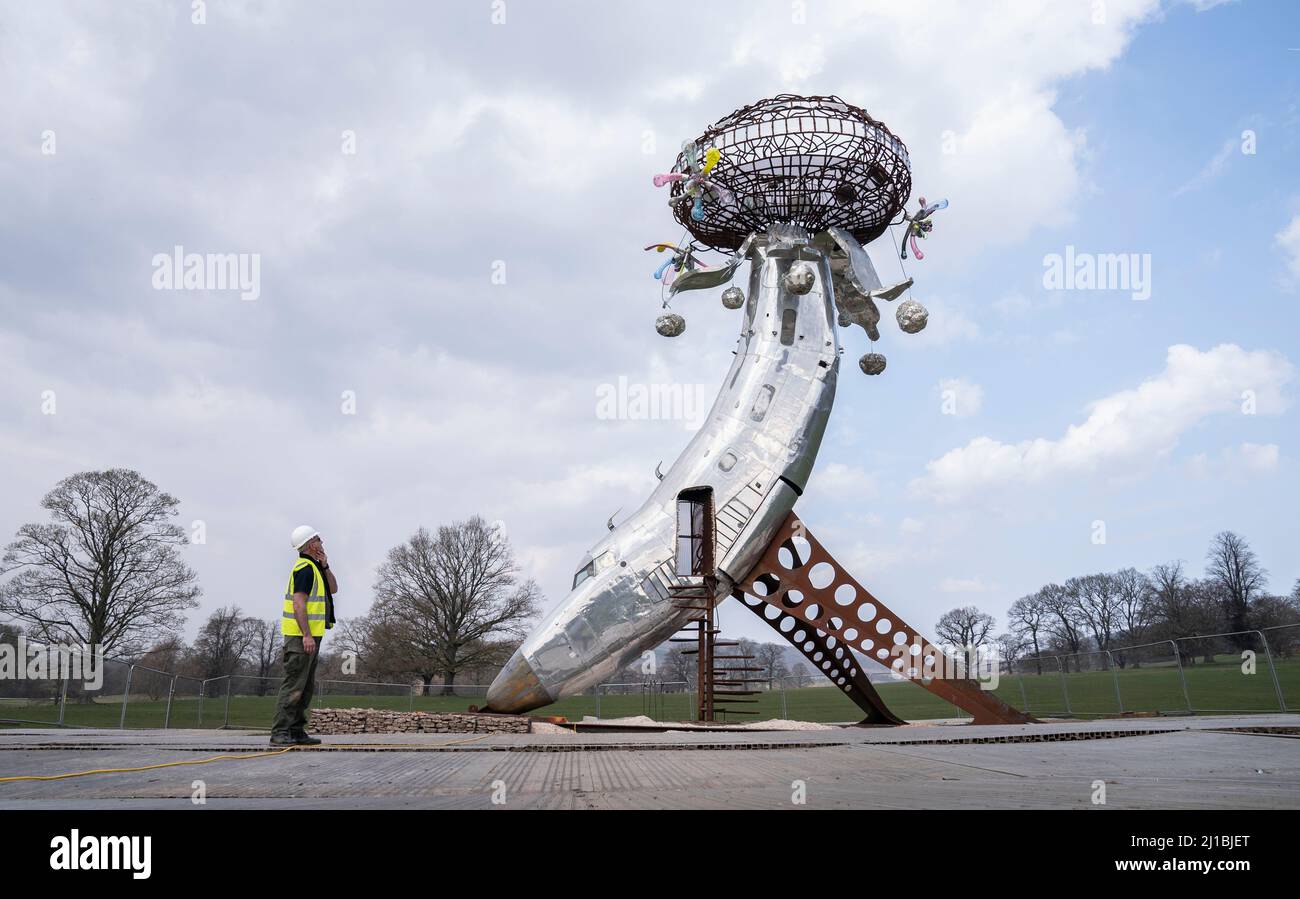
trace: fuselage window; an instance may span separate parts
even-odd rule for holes
[[[770,384],[764,384],[760,390],[756,399],[752,406],[750,416],[753,421],[758,422],[762,421],[770,404],[775,392],[775,387]]]
[[[611,567],[614,561],[614,554],[610,551],[606,551],[578,569],[574,576],[573,588],[597,573]]]

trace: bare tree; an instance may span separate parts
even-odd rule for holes
[[[687,654],[684,647],[676,646],[667,651],[664,662],[664,669],[667,679],[677,682],[683,682],[687,685],[687,689],[694,689],[697,677],[697,664],[694,655]]]
[[[772,643],[758,644],[753,653],[756,666],[762,669],[762,674],[768,682],[768,690],[772,689],[773,681],[780,677],[784,676],[785,669],[784,658],[784,649],[779,645]]]
[[[1044,602],[1041,592],[1021,597],[1013,602],[1008,611],[1009,623],[1013,632],[1023,639],[1027,640],[1032,649],[1038,675],[1042,674],[1040,635],[1046,631],[1050,614]]]
[[[259,635],[258,630],[265,623],[244,616],[237,605],[216,609],[200,629],[192,648],[194,658],[205,679],[217,678],[233,675],[249,656]]]
[[[131,691],[145,693],[152,700],[158,700],[165,695],[171,684],[172,676],[181,665],[188,649],[182,640],[174,635],[169,635],[151,648],[136,660],[131,683]]]
[[[939,619],[936,625],[936,633],[941,641],[951,644],[959,650],[968,652],[989,644],[996,623],[994,618],[973,606],[951,609]]]
[[[413,639],[410,625],[403,615],[403,609],[396,604],[383,605],[376,603],[367,615],[345,620],[335,631],[332,641],[337,650],[354,652],[365,677],[387,680],[400,681],[408,677],[420,679],[427,688],[440,673],[435,658],[423,652],[420,643]]]
[[[995,626],[995,619],[973,606],[951,609],[941,617],[936,625],[936,633],[941,640],[961,648],[985,646],[989,643],[991,634]]]
[[[1063,644],[1068,653],[1077,654],[1081,649],[1084,637],[1083,632],[1084,623],[1080,614],[1077,604],[1064,587],[1057,584],[1050,584],[1043,587],[1039,592],[1043,605],[1049,613],[1048,625],[1049,633]]]
[[[1152,585],[1148,577],[1130,566],[1111,575],[1117,593],[1118,619],[1127,643],[1144,641],[1152,621]],[[1117,653],[1118,662],[1121,668],[1131,663],[1135,667],[1141,667],[1137,657],[1130,659],[1127,653]]]
[[[279,621],[249,618],[248,623],[251,639],[249,648],[250,666],[257,679],[256,694],[260,696],[266,695],[282,642]]]
[[[403,629],[399,636],[414,660],[423,662],[424,670],[442,674],[445,692],[451,694],[457,673],[480,663],[486,654],[496,654],[489,637],[524,637],[528,620],[538,613],[539,590],[533,581],[518,582],[518,569],[508,540],[478,516],[440,529],[434,535],[422,528],[403,545],[393,548],[379,568],[375,584],[376,599],[372,612],[378,610],[383,621],[400,623]]]
[[[1091,633],[1098,649],[1104,652],[1109,650],[1114,632],[1119,623],[1121,610],[1118,586],[1111,575],[1102,573],[1071,578],[1065,582],[1064,587],[1067,596],[1075,603],[1079,617]]]
[[[1273,653],[1282,658],[1288,658],[1295,650],[1300,642],[1300,626],[1286,627],[1300,623],[1300,596],[1273,596],[1259,596],[1252,605],[1251,612],[1252,621],[1261,631]]]
[[[998,636],[995,641],[1002,656],[1002,660],[1005,664],[1007,673],[1013,673],[1015,665],[1020,659],[1028,644],[1022,636],[1014,632],[1009,632]]]
[[[1220,629],[1220,609],[1214,592],[1204,583],[1187,579],[1181,561],[1155,565],[1149,575],[1152,586],[1151,600],[1157,620],[1152,629],[1157,636],[1174,641],[1183,664],[1195,663],[1195,653],[1204,641],[1191,641],[1178,638],[1212,633]]]
[[[50,642],[74,642],[102,646],[106,652],[130,653],[182,627],[185,611],[196,606],[200,592],[194,572],[181,560],[179,548],[186,543],[186,531],[172,522],[180,503],[133,470],[113,469],[78,473],[62,480],[41,502],[52,518],[51,523],[23,525],[7,548],[0,573],[13,574],[0,593],[0,611],[26,624],[32,637]]]
[[[1231,531],[1218,533],[1213,539],[1207,557],[1206,578],[1221,591],[1226,622],[1231,631],[1242,631],[1248,628],[1250,605],[1252,599],[1266,589],[1268,573],[1261,565],[1245,540]]]

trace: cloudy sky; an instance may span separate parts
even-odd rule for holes
[[[344,616],[364,612],[382,555],[416,529],[479,514],[501,522],[550,605],[562,599],[576,563],[615,510],[633,511],[690,437],[689,421],[600,416],[601,385],[683,385],[710,398],[729,362],[739,319],[708,290],[679,298],[689,330],[672,342],[653,332],[660,295],[644,245],[680,235],[650,177],[670,166],[681,141],[736,107],[776,93],[837,94],[881,118],[909,145],[918,192],[952,201],[910,272],[932,320],[915,338],[883,322],[887,374],[868,380],[854,364],[867,339],[849,333],[835,413],[800,517],[876,593],[926,631],[946,608],[975,603],[1003,620],[1007,604],[1051,579],[1183,558],[1198,572],[1212,534],[1232,528],[1251,540],[1281,593],[1298,578],[1296,368],[1300,361],[1300,14],[1291,2],[794,2],[627,3],[514,0],[384,4],[236,2],[10,3],[0,15],[0,533],[41,518],[40,496],[77,470],[132,466],[182,500],[182,523],[203,522],[207,542],[185,550],[207,592],[186,633],[219,604],[276,616],[295,524],[308,521],[326,534]],[[157,289],[156,255],[189,252],[258,254],[256,299],[231,289]],[[1144,278],[1106,291],[1044,280],[1054,258],[1136,253]],[[765,640],[770,630],[727,605],[724,624]],[[886,280],[897,268],[886,237],[869,248]]]

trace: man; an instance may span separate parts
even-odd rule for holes
[[[322,741],[306,734],[307,713],[314,691],[316,669],[325,630],[335,624],[333,598],[338,588],[319,533],[309,525],[300,525],[291,534],[291,544],[299,553],[290,575],[284,599],[281,622],[284,645],[283,658],[284,678],[280,689],[270,743],[275,746],[316,745]]]

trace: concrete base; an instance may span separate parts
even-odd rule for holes
[[[520,735],[362,734],[325,737],[324,745],[255,758],[45,781],[0,782],[0,808],[192,807],[193,781],[204,780],[208,806],[283,808],[290,799],[295,807],[493,808],[504,790],[505,808],[790,808],[801,781],[808,808],[1300,808],[1300,715],[1256,715],[1068,722],[1017,726],[917,724],[899,728],[737,733],[698,730],[657,733],[553,733]],[[265,735],[242,732],[182,731],[7,730],[0,733],[0,777],[153,765],[218,755],[267,752]]]

